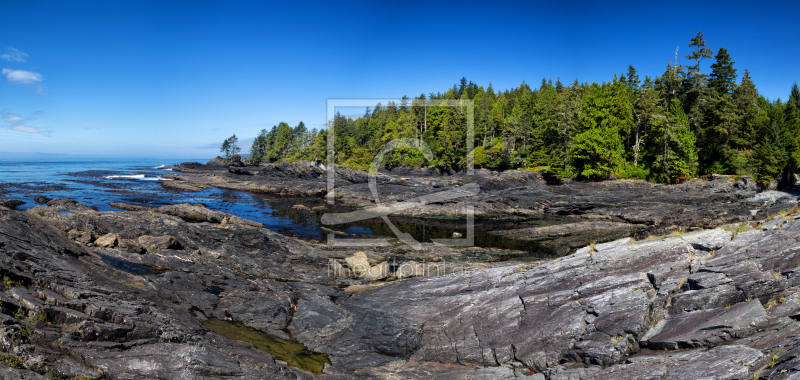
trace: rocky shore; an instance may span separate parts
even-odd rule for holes
[[[538,173],[516,172],[470,176],[408,172],[382,174],[378,180],[382,203],[402,202],[432,193],[479,185],[479,194],[407,208],[398,214],[409,218],[450,216],[455,208],[472,205],[480,218],[534,221],[558,217],[569,222],[522,225],[495,233],[537,240],[549,237],[574,238],[574,245],[596,236],[612,242],[585,245],[573,254],[541,261],[465,262],[472,249],[441,247],[426,242],[420,251],[403,247],[363,250],[330,247],[284,236],[251,221],[191,203],[154,207],[119,203],[112,206],[125,212],[102,212],[68,199],[40,199],[42,204],[22,212],[0,204],[0,378],[209,379],[420,379],[491,379],[521,377],[540,379],[753,379],[792,379],[800,376],[800,230],[795,195],[778,191],[759,192],[748,179],[723,178],[666,186],[633,181],[549,184]],[[212,186],[287,195],[323,198],[328,193],[323,169],[306,163],[231,167],[186,163],[163,185],[187,191]],[[337,168],[336,202],[374,207],[364,173]]]
[[[463,219],[466,207],[471,207],[477,220],[514,221],[513,229],[494,228],[492,233],[504,237],[552,245],[562,254],[594,242],[598,243],[632,235],[640,238],[716,227],[720,225],[760,219],[794,207],[798,203],[796,194],[777,190],[761,191],[752,179],[732,176],[715,176],[709,180],[694,180],[677,185],[665,185],[633,180],[586,182],[549,183],[540,173],[523,171],[492,172],[477,169],[474,175],[440,173],[433,170],[397,170],[381,171],[375,178],[379,200],[383,206],[406,204],[392,212],[391,216],[422,220]],[[162,181],[162,186],[185,191],[200,190],[210,186],[243,191],[291,197],[326,199],[335,198],[335,203],[362,209],[376,207],[376,199],[369,187],[369,175],[347,168],[335,167],[335,189],[329,193],[325,166],[307,162],[227,166],[213,160],[210,164],[186,163],[170,168],[174,174],[165,174],[171,181]],[[433,193],[452,195],[422,204],[419,200]]]

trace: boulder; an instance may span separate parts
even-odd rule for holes
[[[208,188],[208,185],[198,184],[193,184],[178,180],[173,180],[171,181],[160,181],[160,183],[163,187],[176,190],[192,192],[199,192],[204,190]]]
[[[158,212],[169,215],[175,216],[188,222],[195,223],[207,222],[212,223],[220,223],[227,218],[226,224],[239,224],[262,228],[263,224],[251,221],[229,214],[222,212],[207,209],[204,205],[200,204],[180,203],[181,204],[163,206],[158,209]]]
[[[144,248],[141,244],[139,244],[137,240],[132,239],[118,238],[117,246],[118,248],[130,253],[137,253],[141,254],[146,252]]]
[[[271,164],[266,164],[262,166],[257,175],[262,177],[285,178],[291,178],[305,180],[317,180],[324,176],[325,172],[314,164],[314,163],[306,161],[300,161],[296,162],[283,162]]]
[[[59,198],[57,199],[53,199],[47,202],[47,206],[55,208],[59,208],[64,210],[73,211],[96,211],[96,208],[84,205],[74,200],[66,198]]]
[[[144,248],[147,253],[150,253],[166,249],[179,250],[183,249],[182,244],[174,237],[169,235],[156,237],[152,236],[143,235],[138,238],[138,243]]]
[[[310,209],[306,206],[301,204],[297,204],[293,206],[292,205],[292,209],[298,211],[310,211]]]
[[[371,267],[366,255],[364,252],[357,252],[352,256],[345,259],[345,261],[348,266],[353,273],[354,276],[359,277],[363,276]]]
[[[422,276],[424,275],[424,266],[414,261],[409,261],[401,264],[397,269],[394,274],[398,279]]]
[[[240,161],[239,162],[242,165],[237,165],[233,164],[228,168],[228,172],[232,174],[243,175],[253,175],[256,174],[252,171],[248,170],[244,168],[244,164]]]
[[[338,260],[330,259],[327,272],[330,276],[335,277],[349,277],[352,275],[350,270],[341,265]]]
[[[38,196],[38,195],[33,197],[34,201],[41,204],[46,204],[53,199],[43,196]]]
[[[119,235],[114,233],[110,233],[96,239],[95,245],[99,247],[105,247],[110,248],[115,247],[118,243]]]
[[[94,235],[90,232],[80,231],[76,229],[73,229],[68,232],[68,238],[81,244],[85,245],[91,243],[94,239]]]
[[[388,263],[384,261],[377,265],[370,267],[368,271],[364,275],[364,279],[370,281],[374,281],[386,279],[390,273],[390,267]]]
[[[15,209],[19,206],[25,203],[26,202],[18,200],[10,199],[0,199],[0,206],[3,206],[11,209]]]

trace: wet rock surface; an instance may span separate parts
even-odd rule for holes
[[[797,205],[797,194],[778,191],[760,192],[752,179],[716,176],[709,180],[693,180],[677,185],[665,185],[633,180],[589,182],[573,181],[558,184],[547,181],[540,173],[524,171],[491,172],[477,169],[471,176],[464,173],[445,173],[430,169],[410,169],[396,168],[391,171],[381,171],[374,178],[378,195],[371,192],[368,173],[335,166],[334,190],[328,192],[327,169],[324,165],[302,161],[228,168],[216,165],[182,164],[171,169],[182,174],[165,174],[173,181],[162,181],[162,186],[187,191],[198,191],[211,186],[230,189],[287,196],[336,199],[337,204],[369,209],[377,204],[401,206],[390,213],[396,217],[446,219],[462,219],[467,206],[479,219],[529,221],[512,229],[492,232],[510,238],[544,243],[556,239],[559,246],[575,249],[593,242],[602,242],[635,234],[638,238],[675,232],[714,228],[720,225],[764,218]],[[443,195],[441,199],[418,203],[433,193]]]
[[[125,212],[101,212],[69,199],[48,199],[24,212],[0,206],[0,352],[0,378],[39,379],[47,376],[122,379],[146,378],[249,379],[441,378],[448,379],[531,377],[541,379],[701,379],[791,379],[800,373],[800,226],[791,214],[775,216],[777,208],[792,204],[790,195],[765,200],[728,178],[668,187],[635,182],[547,185],[534,173],[503,173],[484,181],[488,191],[474,207],[497,202],[493,209],[572,215],[589,224],[525,227],[548,228],[546,235],[568,235],[582,229],[640,226],[650,235],[662,230],[669,236],[627,238],[586,246],[565,257],[532,262],[453,263],[440,271],[437,262],[417,262],[410,253],[390,267],[391,253],[375,250],[336,249],[280,235],[242,218],[189,203],[157,207],[115,204]],[[276,338],[296,342],[328,358],[321,375],[287,365],[278,352],[261,351],[252,344],[218,335],[203,324],[214,320],[237,322]],[[205,164],[182,165],[184,176],[200,175],[286,178],[286,189],[304,180],[325,187],[324,175],[306,165],[239,166],[252,174],[235,174],[220,164],[213,175]],[[408,177],[383,176],[383,185],[398,190],[386,197],[401,201],[419,192],[409,182],[441,190],[465,186],[457,176],[428,178],[405,172]],[[342,172],[347,179],[335,195],[356,201],[365,177],[357,172]],[[416,258],[468,253],[425,245]],[[754,206],[753,199],[771,220],[750,221]],[[691,227],[716,227],[682,233]]]

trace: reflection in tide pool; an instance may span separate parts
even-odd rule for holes
[[[323,199],[286,199],[223,189],[211,188],[198,192],[183,192],[162,188],[159,178],[167,172],[159,167],[189,161],[201,161],[205,160],[121,159],[114,160],[61,159],[57,160],[35,160],[23,162],[6,160],[0,160],[0,189],[4,194],[4,198],[16,199],[27,202],[17,208],[23,210],[37,206],[33,196],[44,196],[50,198],[69,198],[102,211],[121,211],[108,205],[111,201],[155,207],[184,202],[202,204],[210,209],[230,213],[249,220],[260,222],[273,231],[300,238],[324,240],[329,232],[321,222],[322,211],[296,210],[292,206],[302,204],[309,208],[325,205],[327,212],[345,212],[351,210],[344,208],[331,208],[323,203]],[[450,238],[454,232],[465,234],[465,225],[464,221],[432,222],[420,219],[392,219],[403,232],[410,233],[417,241],[430,242],[432,238]],[[475,242],[477,246],[509,249],[550,254],[547,248],[534,243],[518,241],[489,234],[488,230],[499,229],[496,222],[483,223],[477,220]],[[365,235],[395,236],[380,217],[351,224],[331,227],[342,234],[337,239],[353,238]]]

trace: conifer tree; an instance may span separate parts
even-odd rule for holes
[[[229,139],[225,139],[222,144],[220,148],[220,152],[223,153],[223,158],[227,160],[230,156],[231,155],[230,150],[230,141]]]
[[[230,159],[231,156],[237,154],[242,149],[237,145],[238,141],[238,137],[234,134],[224,141],[221,147],[221,151],[225,154],[225,159]]]
[[[627,78],[627,83],[632,92],[634,92],[639,89],[640,80],[636,70],[631,64],[628,69]]]
[[[291,127],[285,122],[281,122],[278,126],[276,132],[275,141],[273,145],[273,150],[278,158],[282,158],[287,148],[289,147],[292,131]]]
[[[630,109],[624,109],[623,105],[615,104],[611,86],[593,84],[586,93],[584,103],[584,113],[582,119],[583,132],[576,135],[570,154],[571,163],[578,175],[588,178],[602,178],[612,176],[619,172],[624,160],[624,147],[620,132],[624,130],[631,118]]]
[[[736,145],[737,139],[740,135],[739,128],[740,115],[737,113],[736,104],[731,94],[724,93],[715,95],[711,100],[706,114],[705,125],[700,136],[701,143],[699,149],[702,174],[746,174],[746,161],[740,160],[742,156],[739,151],[741,147]]]
[[[250,159],[255,161],[259,161],[263,159],[267,156],[269,150],[269,146],[267,136],[268,132],[266,129],[262,129],[258,136],[254,140],[250,152]]]
[[[640,155],[643,146],[648,146],[648,142],[646,138],[650,129],[661,120],[662,122],[664,117],[661,113],[661,109],[659,105],[660,100],[655,90],[652,86],[646,85],[639,90],[635,92],[633,103],[633,112],[636,124],[633,136],[633,163],[634,167],[639,167]]]
[[[800,110],[800,87],[799,89],[796,80],[792,86],[789,98],[789,102],[794,104],[795,108],[799,110]]]
[[[783,116],[783,126],[784,144],[786,151],[786,164],[784,172],[788,174],[794,173],[800,166],[800,109],[797,108],[794,103],[790,101],[786,104]]]
[[[692,53],[684,58],[696,60],[696,64],[688,67],[687,78],[692,88],[697,87],[705,83],[705,74],[700,74],[700,64],[703,59],[712,57],[713,51],[705,47],[706,43],[704,40],[702,32],[698,31],[697,36],[693,37],[688,47],[693,48]]]
[[[737,69],[733,68],[734,61],[732,61],[727,49],[721,47],[715,57],[716,62],[711,65],[712,72],[709,76],[709,87],[715,90],[718,94],[731,93],[735,87],[736,73]]]
[[[695,132],[697,137],[701,128],[704,110],[707,105],[707,90],[706,79],[707,75],[700,72],[701,60],[712,57],[713,51],[705,47],[706,43],[703,38],[702,32],[698,31],[697,36],[691,39],[691,43],[687,46],[694,49],[690,54],[685,56],[686,59],[695,60],[695,64],[687,67],[686,79],[684,84],[686,96],[685,100],[683,101],[690,125]]]
[[[560,77],[558,77],[555,85],[555,89],[559,92],[560,92],[563,90],[564,86],[560,79]]]
[[[780,131],[777,123],[771,123],[768,127],[764,128],[760,142],[756,147],[754,155],[755,169],[755,178],[757,182],[763,185],[769,184],[781,171],[784,164],[783,159],[785,152],[780,137]]]
[[[766,116],[764,110],[759,106],[758,94],[755,85],[750,76],[749,71],[746,67],[740,85],[735,88],[733,95],[735,99],[735,109],[730,112],[737,112],[739,117],[735,126],[736,128],[730,131],[734,149],[750,149],[760,141],[755,137],[755,133],[762,129],[762,124],[766,123]]]

